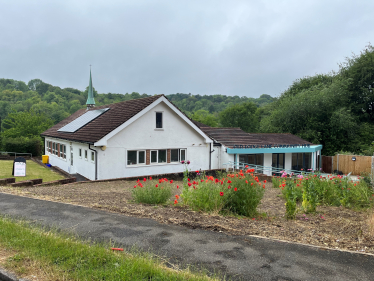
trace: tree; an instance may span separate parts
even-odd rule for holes
[[[39,135],[53,125],[53,121],[45,115],[41,113],[37,113],[32,110],[28,111],[22,112],[15,112],[9,113],[2,123],[3,128],[2,135],[3,138],[9,138],[26,137],[31,138]]]
[[[209,113],[209,111],[201,109],[194,112],[194,114],[190,117],[194,120],[204,124],[211,127],[217,127],[218,125],[218,118],[214,116],[215,115]]]
[[[224,127],[239,127],[243,130],[247,132],[256,132],[258,128],[258,120],[256,114],[257,109],[256,105],[252,102],[245,102],[247,103],[237,104],[225,109],[225,110],[220,113],[220,124]]]

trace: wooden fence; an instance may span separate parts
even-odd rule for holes
[[[340,171],[344,174],[346,174],[350,173],[353,175],[361,175],[362,173],[366,173],[373,174],[373,165],[374,157],[370,156],[366,156],[346,155],[338,154],[332,157],[332,170],[335,171],[335,170]]]

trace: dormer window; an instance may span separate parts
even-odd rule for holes
[[[156,112],[156,129],[162,129],[163,127],[163,116],[162,112]]]

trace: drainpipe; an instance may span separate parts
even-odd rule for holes
[[[97,150],[92,149],[90,146],[92,144],[89,144],[89,147],[90,150],[95,152],[95,180],[97,180],[97,165],[98,161],[97,160],[97,154],[98,156],[97,151]]]
[[[209,170],[211,170],[211,155],[212,153],[211,144],[210,142],[209,149]]]

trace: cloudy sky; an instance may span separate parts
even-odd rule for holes
[[[338,64],[353,53],[359,54],[370,41],[374,45],[374,1],[314,0],[274,0],[270,1],[202,0],[154,1],[150,0],[90,1],[77,0],[69,1],[34,1],[0,0],[1,13],[0,20],[0,77],[26,81],[37,78],[56,86],[77,88],[83,91],[88,84],[91,63],[94,86],[99,93],[119,93],[134,92],[156,94],[190,93],[204,95],[218,94],[257,97],[263,94],[279,96],[296,78],[338,70]]]

